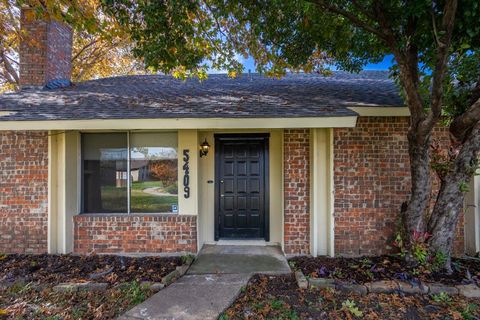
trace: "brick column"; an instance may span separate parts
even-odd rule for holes
[[[289,129],[284,131],[284,248],[286,254],[295,255],[310,254],[310,129]]]
[[[0,131],[0,253],[29,253],[38,254],[47,252],[48,214],[48,136],[46,131]]]

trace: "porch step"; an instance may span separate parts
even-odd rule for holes
[[[216,245],[204,245],[200,253],[186,274],[251,274],[260,273],[279,274],[290,273],[291,271],[287,261],[279,246],[244,246],[232,245],[228,246]]]

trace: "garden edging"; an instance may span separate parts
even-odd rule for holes
[[[460,295],[469,298],[480,298],[480,287],[474,284],[458,285],[453,286],[440,283],[426,283],[414,284],[402,281],[389,280],[375,281],[363,284],[353,284],[328,278],[308,278],[303,274],[301,270],[296,270],[295,275],[299,289],[303,289],[316,287],[317,288],[329,288],[347,292],[355,293],[361,295],[365,295],[371,293],[376,293],[393,294],[398,293],[411,295],[412,294],[437,294],[444,292],[450,295]]]

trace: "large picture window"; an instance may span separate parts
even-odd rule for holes
[[[178,204],[177,166],[177,133],[130,133],[88,133],[82,134],[83,192],[83,213],[166,213],[175,212]]]

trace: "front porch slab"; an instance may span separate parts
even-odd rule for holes
[[[287,261],[280,247],[276,246],[252,246],[234,245],[230,246],[226,245],[205,245],[202,249],[197,258],[190,268],[187,273],[191,275],[196,274],[251,274],[258,273],[279,274],[290,273],[291,271]]]

